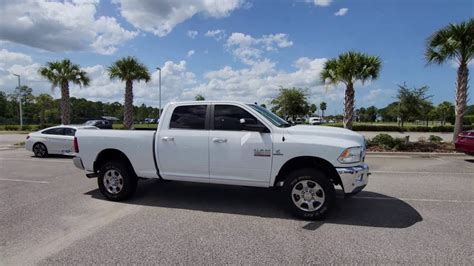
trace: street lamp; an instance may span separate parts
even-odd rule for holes
[[[161,121],[161,68],[159,67],[155,68],[159,71],[159,118]]]
[[[22,110],[22,95],[20,79],[20,75],[16,74],[12,74],[18,78],[18,87],[20,95],[19,98],[20,98],[19,101],[20,120],[20,126],[21,130],[23,127]]]

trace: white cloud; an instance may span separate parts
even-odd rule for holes
[[[216,18],[228,16],[234,10],[245,6],[243,0],[230,0],[226,1],[216,0],[167,0],[163,1],[147,0],[135,1],[137,0],[115,0],[114,2],[119,5],[121,14],[125,19],[137,28],[154,34],[161,37],[165,36],[171,32],[175,26],[183,22],[197,14],[201,13],[207,16]]]
[[[313,2],[315,6],[324,6],[322,7],[328,6],[334,1],[332,0],[306,0],[306,2]]]
[[[336,16],[344,16],[348,13],[349,9],[347,8],[342,8],[340,9],[336,12],[333,14]]]
[[[276,34],[264,35],[259,38],[255,38],[249,35],[242,33],[235,32],[227,39],[226,46],[232,53],[234,56],[245,64],[251,65],[263,60],[262,59],[262,54],[266,51],[276,51],[280,48],[285,48],[289,47],[293,45],[292,41],[288,40],[288,34],[280,33]]]
[[[319,74],[323,67],[326,59],[301,57],[294,61],[292,65],[293,69],[286,71],[279,69],[276,63],[262,57],[261,59],[243,68],[234,68],[227,66],[205,73],[201,78],[188,69],[187,62],[183,60],[177,62],[167,61],[162,68],[162,101],[163,105],[171,101],[192,100],[196,94],[201,94],[210,100],[237,100],[247,102],[256,102],[269,104],[272,98],[277,96],[280,86],[308,88],[309,99],[313,103],[318,103],[324,100],[329,104],[328,113],[342,110],[342,101],[344,94],[343,86],[328,88],[320,83]],[[51,93],[51,85],[45,80],[38,76],[37,71],[40,65],[25,54],[15,53],[2,49],[0,53],[5,58],[11,59],[4,62],[0,75],[0,83],[11,92],[16,85],[16,77],[12,76],[10,72],[14,72],[22,75],[22,84],[30,86],[34,89],[34,94],[45,93]],[[70,88],[71,96],[84,98],[95,101],[112,102],[117,101],[123,103],[124,83],[119,80],[110,80],[107,71],[107,67],[103,65],[94,65],[83,68],[91,78],[90,86],[81,88],[71,84]],[[134,104],[139,105],[143,103],[154,106],[158,106],[158,97],[159,73],[156,69],[151,75],[151,79],[149,83],[142,82],[134,83]],[[53,95],[58,98],[61,93],[57,89]],[[250,38],[245,37],[239,44]],[[250,41],[252,46],[254,41]]]
[[[187,35],[189,37],[192,39],[193,39],[198,35],[198,31],[194,30],[188,30]]]
[[[18,1],[2,1],[2,7],[0,10],[0,15],[2,19],[0,26],[0,39],[50,51],[67,51],[90,50],[105,54],[113,53],[118,45],[135,37],[138,33],[125,30],[113,17],[102,17],[96,18],[96,14],[98,1],[88,0],[80,0],[69,2],[53,2],[41,0],[37,1],[27,0],[20,0]]]
[[[7,64],[12,63],[30,63],[32,62],[32,58],[28,55],[21,53],[11,52],[5,49],[1,49],[0,52],[0,56],[1,60],[0,63],[0,67],[2,67]]]
[[[187,53],[187,57],[190,57],[195,54],[195,50],[189,50]]]
[[[219,29],[215,29],[217,30],[208,30],[205,34],[206,37],[211,37],[218,41],[219,41],[225,38],[226,37],[225,32],[226,31]]]
[[[337,88],[329,91],[323,86],[319,80],[319,74],[322,69],[326,59],[312,59],[304,57],[298,59],[294,63],[295,70],[290,72],[279,71],[276,67],[276,64],[266,59],[246,68],[240,69],[234,69],[228,66],[218,70],[209,72],[204,75],[207,82],[202,83],[190,90],[183,92],[181,99],[192,99],[194,95],[199,93],[206,96],[207,99],[214,100],[237,100],[249,102],[264,102],[268,104],[278,93],[280,86],[308,88],[309,97],[313,100],[327,98],[341,99],[342,95]]]

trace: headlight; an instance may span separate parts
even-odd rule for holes
[[[341,163],[353,163],[360,162],[362,158],[363,148],[364,147],[352,147],[344,150],[339,157],[338,160]]]

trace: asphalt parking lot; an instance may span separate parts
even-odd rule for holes
[[[114,264],[118,263],[191,264],[307,264],[403,263],[418,264],[474,264],[474,157],[454,157],[368,156],[367,160],[373,173],[366,189],[356,196],[346,199],[339,196],[334,210],[325,220],[316,222],[301,221],[294,218],[282,207],[282,201],[277,191],[263,189],[149,180],[140,182],[136,196],[127,203],[106,202],[98,191],[95,179],[87,179],[82,172],[73,166],[71,159],[62,157],[37,159],[23,149],[0,150],[0,253],[0,264]]]

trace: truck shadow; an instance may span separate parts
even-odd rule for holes
[[[132,199],[118,204],[130,204],[201,211],[284,219],[297,219],[289,213],[281,191],[262,188],[240,187],[210,184],[206,184],[182,182],[167,182],[155,180],[140,181],[135,195]],[[321,225],[325,223],[376,227],[397,228],[407,228],[422,220],[422,216],[414,208],[404,201],[377,193],[363,191],[355,196],[347,198],[343,197],[342,191],[337,191],[336,203],[330,214],[324,220],[307,223],[303,228],[309,230],[315,230]],[[97,189],[85,193],[96,199],[106,200]]]

